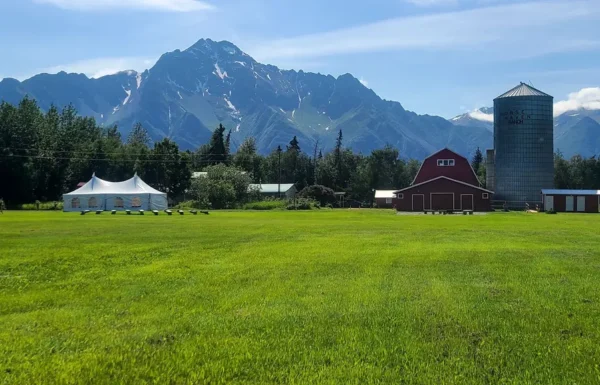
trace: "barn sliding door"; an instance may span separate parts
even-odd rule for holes
[[[553,211],[554,209],[554,196],[545,196],[544,205],[544,210],[547,211]]]
[[[566,199],[566,211],[569,212],[573,212],[574,210],[574,197],[572,196],[567,196]]]
[[[586,197],[584,196],[578,196],[577,199],[577,212],[585,212],[586,210]]]

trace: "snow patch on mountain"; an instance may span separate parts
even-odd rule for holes
[[[132,94],[131,90],[126,90],[123,88],[125,92],[127,95],[122,104],[125,105],[128,103],[131,97],[131,92]]]
[[[139,89],[142,83],[142,74],[138,73],[136,77],[137,89]]]
[[[178,90],[177,93],[180,99],[184,99],[183,98],[180,92]]]
[[[238,111],[234,105],[233,105],[229,99],[225,97],[224,100],[230,109],[234,111],[236,114]]]
[[[223,72],[219,66],[218,63],[215,63],[214,66],[216,71],[215,75],[216,75],[222,79],[223,80],[228,77],[227,72]]]
[[[245,67],[246,67],[246,63],[239,61],[235,61],[233,62],[241,65]]]

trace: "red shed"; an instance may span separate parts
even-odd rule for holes
[[[545,211],[553,210],[557,212],[575,212],[596,213],[600,213],[600,190],[571,190],[549,189],[544,189],[542,192],[542,199]]]
[[[490,211],[493,192],[480,187],[479,181],[468,160],[464,157],[446,148],[425,159],[411,186],[396,192],[394,203],[398,211],[412,211],[445,210],[457,211],[461,210]]]

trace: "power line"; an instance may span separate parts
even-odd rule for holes
[[[118,163],[121,162],[128,162],[133,163],[138,162],[144,163],[149,162],[172,163],[181,163],[186,161],[183,159],[178,160],[162,159],[122,159],[100,158],[62,157],[49,156],[31,155],[0,155],[0,158],[8,159],[9,158],[26,158],[35,159],[58,160],[70,160],[93,161],[105,161],[109,162],[113,161]],[[207,159],[192,159],[189,163],[215,163],[215,160]]]
[[[18,151],[45,152],[52,153],[75,154],[79,154],[83,155],[88,154],[94,155],[100,153],[104,155],[112,155],[139,156],[166,156],[166,154],[156,154],[152,153],[153,149],[149,149],[149,153],[130,153],[125,151],[123,152],[114,152],[92,151],[59,150],[40,149],[32,148],[21,148],[3,147],[5,148],[0,148],[0,150]],[[192,156],[204,156],[204,154],[193,153],[193,152],[180,151],[179,154],[188,154]],[[224,156],[231,155],[233,154],[209,154],[212,156]]]

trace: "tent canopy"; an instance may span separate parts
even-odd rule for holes
[[[144,182],[136,173],[131,179],[121,182],[111,182],[98,178],[94,174],[90,180],[81,187],[72,192],[63,195],[64,203],[64,211],[78,211],[82,209],[124,210],[129,209],[162,210],[167,208],[167,195],[153,188]]]
[[[65,196],[76,195],[87,195],[110,194],[154,194],[167,195],[159,191],[146,184],[136,173],[131,179],[121,182],[110,182],[96,177],[94,173],[91,179],[81,187],[76,190],[65,195]]]

